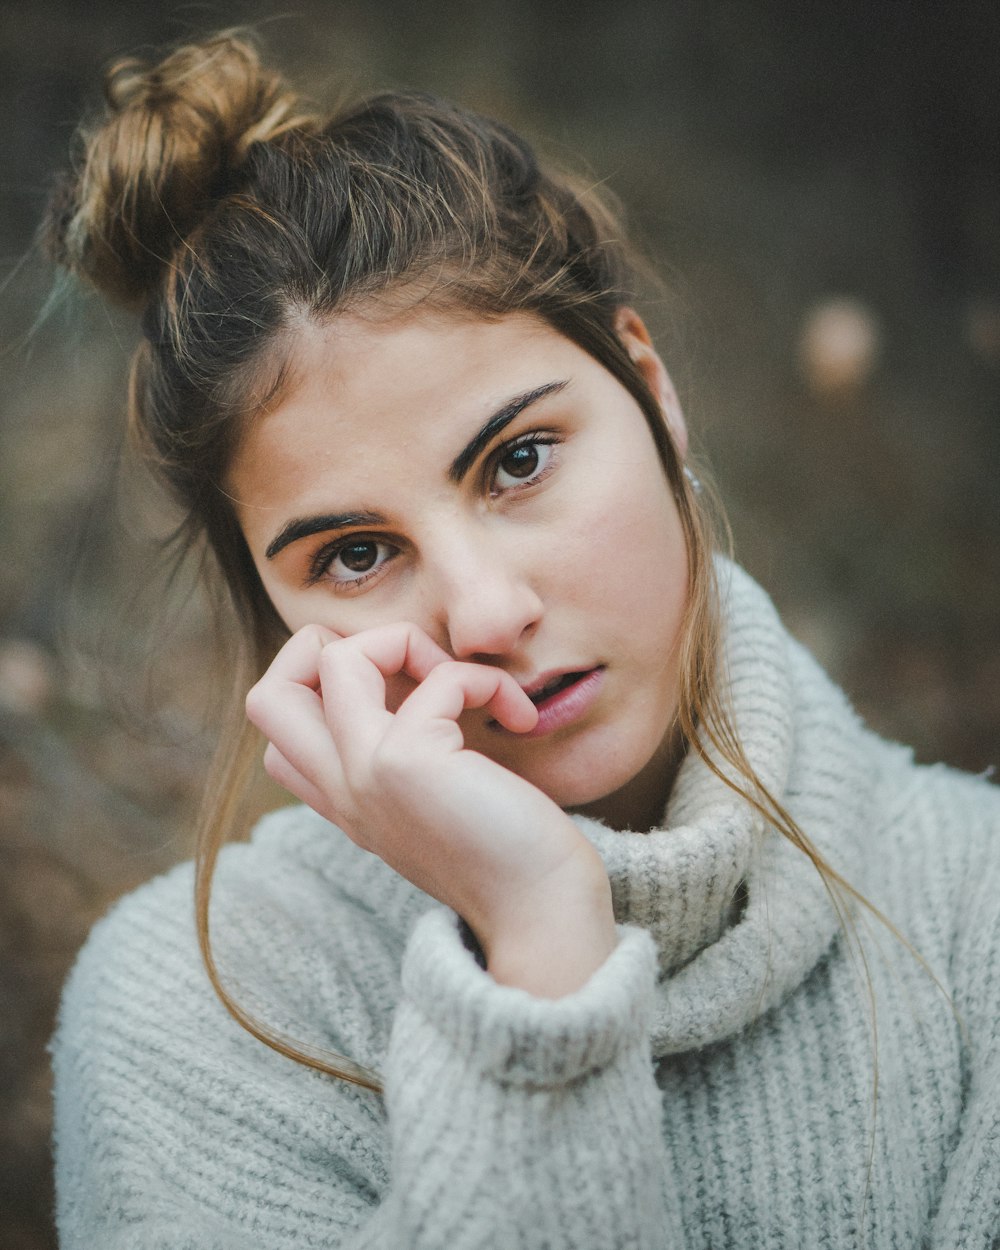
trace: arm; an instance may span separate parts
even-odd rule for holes
[[[550,1002],[494,983],[463,945],[454,916],[436,909],[419,920],[403,959],[403,989],[384,1066],[387,1100],[316,1074],[265,1049],[228,1018],[201,975],[190,920],[190,873],[187,867],[141,890],[97,928],[67,987],[55,1048],[59,1222],[63,1250],[231,1250],[302,1250],[306,1247],[470,1247],[563,1246],[576,1250],[679,1245],[665,1225],[659,1100],[648,1056],[646,1032],[655,957],[647,935],[628,930],[602,968],[578,992]],[[351,1005],[349,977],[322,997],[338,1024]],[[310,920],[329,899],[298,898],[298,917]],[[248,881],[271,868],[250,850],[246,857]],[[375,961],[370,969],[376,995],[393,970]],[[343,917],[343,933],[369,922],[360,915]]]
[[[972,843],[980,848],[969,868],[974,875],[962,895],[963,931],[954,953],[954,1005],[964,1043],[965,1064],[963,1073],[964,1105],[959,1136],[949,1160],[943,1194],[936,1214],[930,1244],[936,1250],[991,1250],[1000,1243],[1000,885],[997,872],[1000,859],[1000,799],[994,787],[982,780],[969,778],[952,788],[950,814],[955,827],[984,834]],[[994,826],[991,838],[987,826],[991,818]]]
[[[191,934],[186,945],[104,927],[71,983],[56,1051],[60,1217],[64,1248],[103,1245],[153,1250],[359,1246],[399,1247],[564,1246],[576,1249],[681,1245],[668,1225],[659,1100],[648,1053],[647,1022],[656,962],[648,937],[634,931],[617,940],[606,883],[592,874],[591,852],[571,821],[540,792],[462,746],[455,719],[467,705],[516,721],[519,692],[483,666],[425,664],[420,641],[397,633],[331,649],[307,631],[293,639],[250,704],[271,740],[269,770],[324,815],[340,819],[353,840],[470,920],[495,974],[483,970],[461,941],[453,914],[437,910],[419,922],[403,962],[403,983],[385,1063],[386,1101],[310,1072],[265,1050],[230,1021],[204,982]],[[334,941],[304,975],[327,986],[326,1016],[332,1028],[365,1006],[351,996],[378,941],[378,916],[357,916],[365,958],[345,971]],[[384,675],[407,669],[420,685],[396,715],[384,706]],[[137,900],[125,916],[153,929],[162,910]],[[171,968],[150,964],[149,949],[165,952]],[[146,990],[167,1001],[145,1003]]]
[[[463,916],[481,945],[494,979],[551,998],[578,988],[612,951],[615,939],[610,887],[600,857],[566,814],[540,790],[477,752],[466,750],[458,719],[469,710],[481,710],[507,732],[527,732],[538,719],[534,706],[510,675],[488,665],[454,662],[419,629],[401,623],[342,639],[317,625],[304,628],[289,641],[247,698],[247,714],[269,740],[264,767],[278,782],[411,883]],[[387,680],[417,684],[394,712],[387,709]]]
[[[677,1246],[681,1240],[670,1234],[664,1190],[666,1176],[660,1126],[661,1107],[648,1052],[648,1014],[656,959],[648,935],[627,930],[615,952],[579,992],[551,1002],[494,983],[484,976],[458,938],[453,917],[434,911],[418,924],[404,964],[404,996],[393,1031],[386,1092],[392,1135],[393,1200],[399,1215],[399,1244],[427,1247],[563,1247],[574,1250]]]

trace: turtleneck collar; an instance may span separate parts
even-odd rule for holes
[[[609,874],[617,920],[649,930],[659,955],[658,1003],[652,1037],[654,1055],[661,1056],[717,1042],[739,1031],[797,987],[827,949],[839,926],[837,911],[821,878],[806,855],[767,824],[749,804],[734,793],[692,752],[681,766],[669,800],[663,826],[642,834],[614,831],[584,816],[575,819],[601,855]],[[720,559],[717,565],[723,621],[722,680],[728,684],[733,719],[747,757],[765,787],[781,801],[828,864],[854,883],[873,778],[863,727],[843,695],[784,629],[767,594],[739,567]]]

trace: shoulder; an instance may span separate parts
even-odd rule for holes
[[[926,861],[942,870],[946,865],[957,871],[1000,871],[1000,788],[987,777],[969,774],[943,764],[916,764],[909,750],[872,737],[872,756],[878,761],[877,788],[879,832],[886,849],[902,852],[920,850]]]
[[[873,739],[872,752],[879,762],[876,813],[866,857],[866,882],[863,888],[919,949],[941,968],[949,964],[961,969],[974,946],[1000,954],[1000,789],[985,776],[974,776],[942,764],[916,765],[909,750]]]
[[[351,1050],[362,1062],[378,1060],[367,1051],[383,1040],[398,991],[399,968],[409,930],[431,901],[308,809],[294,806],[274,812],[258,824],[249,842],[227,845],[220,854],[213,880],[210,925],[213,950],[223,977],[241,1003],[293,1037],[336,1049],[355,1047],[364,1038],[366,1058]],[[65,986],[55,1046],[101,1044],[111,1025],[138,1045],[169,1018],[179,1040],[212,1037],[213,1043],[261,1048],[227,1014],[212,988],[203,964],[195,919],[193,862],[185,862],[121,899],[93,929]]]
[[[94,928],[65,986],[52,1052],[54,1078],[56,1181],[62,1227],[92,1229],[203,1218],[207,1207],[236,1220],[245,1211],[272,1211],[275,1193],[306,1193],[330,1226],[356,1220],[387,1178],[382,1101],[354,1087],[331,1081],[261,1044],[230,1017],[209,982],[199,948],[195,918],[193,864],[184,863],[125,897]],[[226,847],[220,856],[212,910],[213,949],[224,982],[240,1004],[296,1045],[345,1055],[369,1067],[382,1068],[397,1000],[406,907],[396,916],[378,912],[394,888],[342,847],[343,835],[310,814],[293,810],[266,819],[249,843]],[[353,1178],[354,1187],[330,1185],[332,1176]]]

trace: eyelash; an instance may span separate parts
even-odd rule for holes
[[[340,581],[329,576],[332,565],[340,554],[351,547],[369,544],[382,547],[391,546],[382,536],[357,533],[336,540],[319,548],[311,559],[305,584],[308,588],[328,577],[334,589],[339,593],[352,593],[381,572],[382,568],[393,559],[392,555],[375,567],[357,577]],[[511,492],[531,488],[549,475],[556,465],[555,452],[530,476],[514,485],[496,490],[494,484],[502,460],[521,447],[549,447],[554,449],[562,440],[554,434],[532,431],[503,444],[487,459],[483,477],[492,499]]]
[[[557,462],[554,449],[562,441],[556,434],[533,431],[516,438],[500,446],[488,460],[486,466],[486,476],[491,497],[497,497],[502,494],[532,487],[547,476],[554,469]],[[553,449],[553,453],[543,465],[531,476],[524,479],[516,485],[499,490],[493,487],[502,460],[521,447],[549,447]]]
[[[332,565],[340,554],[351,547],[371,544],[377,547],[391,546],[383,537],[358,533],[325,545],[317,551],[310,562],[309,570],[305,585],[309,588],[328,577],[335,590],[342,593],[354,591],[380,572],[387,560],[368,571],[363,572],[357,577],[340,580],[329,575]]]

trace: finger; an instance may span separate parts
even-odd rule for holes
[[[450,662],[447,653],[423,631],[410,623],[399,623],[357,633],[324,648],[318,663],[325,714],[330,733],[346,759],[358,759],[371,751],[391,715],[386,708],[386,679],[402,673],[421,683],[438,665]]]
[[[270,743],[264,752],[263,763],[265,771],[270,778],[300,800],[328,819],[334,819],[329,797],[293,766],[274,744]]]
[[[295,634],[282,648],[264,675],[248,693],[246,700],[247,716],[298,773],[316,787],[340,783],[342,775],[326,723],[319,688],[318,664],[323,647],[337,636],[320,626],[309,626]]]
[[[496,721],[513,732],[525,733],[534,727],[538,719],[538,710],[510,674],[492,666],[450,661],[435,668],[401,706],[396,717],[397,725],[402,728],[434,720],[457,721],[463,711],[484,707]]]
[[[420,683],[438,664],[450,661],[450,656],[421,629],[412,623],[399,622],[394,624],[366,630],[339,640],[324,650],[323,662],[332,657],[334,661],[344,660],[348,662],[356,656],[365,658],[375,671],[376,677],[366,670],[366,676],[372,683],[371,690],[384,689],[384,679],[403,672]],[[382,687],[377,685],[377,676],[383,679]]]
[[[320,624],[310,624],[300,629],[287,640],[274,657],[262,680],[271,678],[299,683],[319,690],[319,658],[325,646],[340,640],[342,636]]]
[[[339,792],[343,785],[343,771],[337,750],[326,724],[321,698],[318,693],[304,686],[290,682],[263,681],[255,688],[253,700],[248,700],[248,716],[288,764],[314,787],[330,795]]]
[[[306,714],[307,720],[313,720],[322,714],[322,705],[319,696],[319,663],[323,648],[330,640],[328,633],[320,627],[310,625],[299,631],[283,645],[264,674],[247,693],[245,707],[248,719],[270,739],[275,739],[273,730],[276,715],[289,697],[295,700],[300,711]]]

